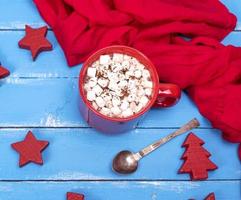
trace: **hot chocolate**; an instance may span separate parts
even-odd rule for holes
[[[151,79],[151,75],[148,69],[134,57],[124,54],[116,53],[110,54],[102,55],[94,62],[88,67],[85,77],[84,88],[87,99],[91,104],[93,108],[102,114],[109,117],[122,118],[126,118],[138,113],[144,108],[146,107],[152,97],[153,91],[153,83]]]

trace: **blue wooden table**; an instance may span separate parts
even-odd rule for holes
[[[241,166],[236,154],[237,145],[223,141],[220,132],[212,128],[209,122],[201,116],[192,101],[184,94],[179,104],[172,108],[160,110],[152,109],[136,130],[123,134],[109,136],[99,133],[89,127],[81,117],[78,108],[78,76],[81,65],[71,69],[67,67],[63,53],[51,30],[47,36],[52,43],[54,48],[52,52],[42,53],[34,63],[29,52],[18,48],[18,42],[24,35],[24,25],[28,24],[35,27],[45,25],[31,0],[0,0],[0,61],[11,70],[11,76],[0,81],[0,200],[64,200],[67,191],[84,193],[87,200],[186,200],[192,198],[199,200],[203,199],[209,192],[215,192],[217,200],[241,200]],[[118,151],[125,149],[136,151],[157,139],[169,133],[189,120],[195,116],[201,121],[201,127],[193,131],[207,143],[203,146],[212,153],[211,160],[219,166],[218,170],[209,173],[209,179],[205,181],[190,182],[188,174],[177,175],[177,172],[182,163],[180,158],[184,150],[181,145],[187,135],[178,137],[141,161],[139,170],[131,175],[123,176],[113,173],[111,169],[111,160]],[[10,148],[10,144],[23,139],[28,130],[32,130],[39,139],[48,140],[50,144],[43,154],[45,164],[41,166],[30,164],[22,168],[18,168],[18,154]],[[241,0],[234,1],[222,0],[240,20],[235,30],[222,43],[241,46]]]

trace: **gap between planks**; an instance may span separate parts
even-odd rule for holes
[[[34,129],[32,128],[37,129],[90,129],[92,130],[95,129],[87,126],[68,126],[64,127],[64,126],[59,127],[53,126],[55,127],[39,126],[2,126],[1,128],[0,126],[0,130],[9,129]],[[149,127],[137,127],[134,129],[132,130],[141,129],[161,129],[159,130],[168,129],[177,129],[181,127],[151,127],[147,126]],[[194,129],[199,130],[203,130],[201,129],[206,130],[206,129],[213,130],[219,130],[212,127],[199,127]]]
[[[10,180],[0,180],[0,183],[9,182],[189,182],[193,183],[208,182],[240,182],[241,185],[241,179],[213,179],[202,181],[194,181],[183,179],[184,180],[180,179],[176,180],[177,179],[87,179],[89,180],[83,179],[65,180],[59,179],[61,180],[55,179],[39,179],[33,180],[31,179],[27,180],[23,180],[14,179]]]

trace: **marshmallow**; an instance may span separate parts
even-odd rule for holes
[[[142,96],[140,99],[140,103],[144,105],[145,106],[149,101],[149,100],[146,96]]]
[[[139,78],[143,75],[142,74],[141,70],[137,70],[134,72],[134,76],[137,78]]]
[[[110,81],[108,87],[110,90],[114,91],[118,88],[118,84],[116,82]]]
[[[88,82],[88,84],[92,89],[97,83],[97,79],[95,77],[91,78]]]
[[[123,69],[129,69],[130,65],[129,61],[127,59],[126,61],[124,57],[124,62],[123,60],[122,65]]]
[[[129,102],[125,100],[121,103],[120,109],[121,108],[122,111],[126,110],[129,106]]]
[[[136,81],[134,80],[129,80],[128,85],[129,88],[131,89],[136,88]]]
[[[136,107],[134,111],[136,113],[140,112],[144,106],[143,107],[142,103],[139,103]]]
[[[98,108],[98,106],[93,100],[92,104],[93,108],[97,110]]]
[[[119,97],[113,97],[112,99],[112,103],[114,107],[117,106],[118,106],[122,103],[121,102]]]
[[[134,113],[136,109],[136,107],[137,107],[135,102],[131,102],[130,104],[130,108]]]
[[[153,87],[153,83],[150,81],[144,80],[146,81],[142,81],[142,83],[141,83],[143,87],[148,88],[152,88]]]
[[[119,63],[115,63],[117,64],[113,65],[113,72],[116,72],[114,73],[121,71],[123,68],[121,64]]]
[[[130,61],[132,57],[128,55],[124,54],[123,59],[128,61],[129,62]]]
[[[118,85],[120,87],[125,88],[123,87],[127,86],[128,82],[125,80],[123,80],[119,82]]]
[[[96,73],[96,68],[90,67],[89,67],[87,71],[87,76],[91,77],[95,77]]]
[[[105,102],[105,106],[110,109],[111,108],[113,107],[112,102],[113,101],[109,100]]]
[[[122,62],[124,58],[123,54],[118,53],[114,53],[113,56],[112,60],[115,62],[117,62],[121,63]]]
[[[135,101],[136,97],[137,96],[131,93],[128,97],[128,101],[131,102]]]
[[[114,92],[113,90],[113,94],[115,91],[115,95],[119,97],[122,97],[123,95],[123,94],[122,90],[118,87]]]
[[[119,73],[118,76],[118,81],[122,81],[126,79],[125,75],[121,73]]]
[[[142,71],[142,75],[145,79],[150,78],[150,72],[146,69],[145,69]]]
[[[151,88],[153,87],[153,82],[151,81],[147,81],[145,85],[146,87]]]
[[[93,88],[88,84],[84,84],[84,89],[86,92],[91,90]]]
[[[117,73],[109,72],[107,74],[109,81],[114,82],[118,82],[118,74]]]
[[[136,70],[136,66],[132,64],[131,64],[129,68],[129,70],[133,75],[134,77],[134,71]]]
[[[99,78],[98,80],[98,84],[103,88],[104,88],[108,86],[109,80],[104,78]]]
[[[152,92],[152,89],[148,88],[145,89],[145,93],[147,96],[151,96]]]
[[[95,92],[96,96],[100,96],[103,91],[103,90],[99,85],[95,85],[97,86],[94,86],[92,90]]]
[[[139,88],[137,91],[137,94],[139,97],[144,95],[145,94],[145,90],[143,88]]]
[[[102,109],[100,111],[101,114],[106,115],[108,116],[110,113],[110,109],[106,108],[107,107],[102,107]]]
[[[103,107],[105,106],[105,102],[102,97],[97,97],[96,100],[95,100],[97,105],[102,108]]]
[[[136,66],[140,64],[140,63],[136,58],[132,57],[131,59],[131,63]]]
[[[127,109],[122,112],[122,116],[124,117],[128,117],[132,115],[133,115],[133,111],[129,108]]]
[[[111,108],[111,112],[115,115],[117,115],[121,114],[121,111],[119,107],[115,106]]]
[[[94,64],[93,62],[91,67],[96,68],[98,68],[100,65],[99,60],[95,61]]]
[[[99,61],[101,65],[105,65],[109,64],[111,57],[108,55],[101,55]]]
[[[132,71],[127,71],[125,74],[125,79],[128,79],[132,76],[134,76],[134,72]]]
[[[104,100],[105,102],[106,100],[106,102],[111,100],[112,99],[112,95],[110,94],[106,95],[108,94],[102,93],[101,96]]]
[[[93,91],[87,91],[87,99],[90,101],[94,101],[96,98],[95,92]]]
[[[137,67],[135,68],[141,71],[142,71],[146,68],[145,67],[143,64],[139,63]]]

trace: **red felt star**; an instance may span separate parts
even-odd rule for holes
[[[84,195],[82,194],[75,193],[69,192],[67,194],[67,200],[84,200]]]
[[[26,24],[25,29],[26,34],[24,38],[19,41],[19,47],[22,48],[30,50],[32,55],[33,60],[35,60],[39,53],[43,51],[47,51],[52,50],[52,45],[45,37],[47,33],[47,26],[45,26],[35,29],[27,25]]]
[[[10,73],[9,70],[8,70],[2,66],[0,64],[0,79],[3,78],[7,77]]]
[[[24,140],[20,142],[15,143],[11,145],[12,147],[13,148],[20,154],[19,165],[21,167],[31,162],[42,165],[43,163],[41,152],[48,146],[49,142],[47,141],[45,141],[37,140],[31,131],[29,131],[26,136]]]
[[[210,193],[205,199],[206,200],[215,200],[215,194],[214,193]]]

